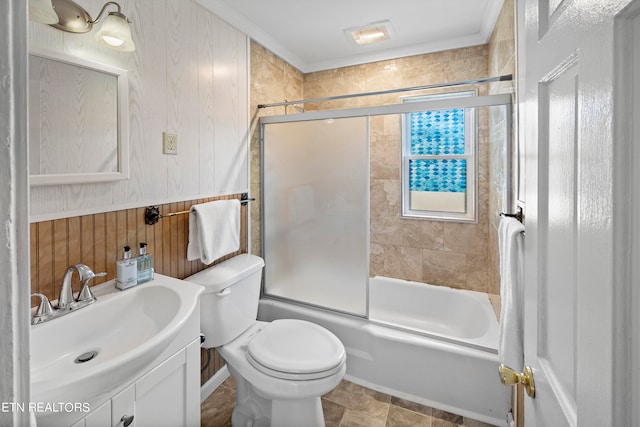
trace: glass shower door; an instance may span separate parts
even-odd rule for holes
[[[369,266],[369,184],[368,117],[334,119],[263,124],[263,181],[262,203],[263,209],[262,238],[265,263],[265,294],[361,316],[367,316],[367,286]]]

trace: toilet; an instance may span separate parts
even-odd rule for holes
[[[201,330],[205,337],[203,348],[214,348],[225,359],[229,371],[236,381],[236,404],[232,417],[232,426],[266,426],[325,426],[320,397],[335,388],[342,379],[346,370],[346,354],[343,344],[333,333],[314,323],[295,319],[282,319],[271,322],[258,321],[257,316],[264,259],[253,255],[241,254],[184,279],[205,287],[205,292],[201,297]]]

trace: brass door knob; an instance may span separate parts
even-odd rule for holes
[[[522,384],[524,387],[527,393],[531,398],[535,398],[535,386],[532,369],[525,365],[523,373],[518,373],[512,369],[500,363],[499,370],[499,374],[502,384],[509,386],[517,384]]]

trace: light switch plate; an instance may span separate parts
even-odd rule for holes
[[[177,135],[168,133],[163,131],[163,153],[168,154],[177,155]]]

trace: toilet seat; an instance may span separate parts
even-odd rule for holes
[[[334,334],[319,325],[305,321],[293,319],[279,319],[270,323],[252,337],[246,348],[246,356],[251,365],[262,373],[276,378],[294,380],[309,380],[327,377],[336,373],[341,369],[346,357],[344,346]]]

